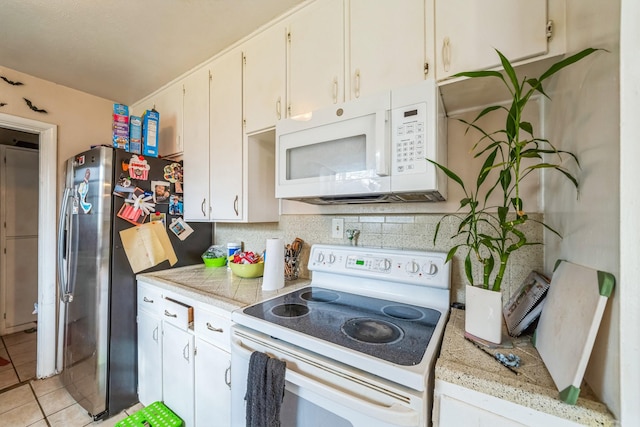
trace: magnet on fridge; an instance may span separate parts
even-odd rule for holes
[[[158,221],[162,222],[165,227],[166,227],[166,213],[156,212],[154,212],[149,215],[149,222]]]
[[[164,166],[164,179],[172,183],[182,182],[182,164],[173,162],[172,164]]]
[[[131,178],[139,180],[148,180],[148,176],[150,168],[150,166],[143,156],[133,155],[129,162],[128,171]]]
[[[80,183],[77,188],[77,191],[79,195],[79,202],[80,206],[85,214],[89,213],[92,207],[92,204],[86,201],[86,197],[89,190],[89,181],[91,172],[90,169],[86,169],[83,182]]]
[[[170,183],[165,181],[152,181],[153,199],[155,203],[167,203],[170,195]]]
[[[178,218],[174,218],[170,224],[169,229],[181,240],[185,240],[192,232],[193,234],[193,229],[180,217]]]

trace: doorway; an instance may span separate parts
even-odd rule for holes
[[[56,374],[56,339],[57,329],[56,266],[55,262],[57,250],[56,246],[57,188],[57,125],[0,113],[0,128],[14,130],[38,135],[39,144],[38,187],[38,247],[37,251],[38,265],[38,291],[37,295],[38,305],[37,321],[38,325],[36,376],[41,379]]]

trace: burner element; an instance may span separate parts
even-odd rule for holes
[[[425,316],[421,311],[412,307],[401,305],[388,305],[390,306],[385,306],[382,310],[383,313],[388,316],[393,318],[405,320],[418,320]]]
[[[339,295],[335,292],[319,290],[314,290],[307,292],[303,293],[300,297],[306,301],[315,302],[321,302],[325,303],[332,302],[338,299]]]
[[[309,308],[303,305],[299,304],[282,304],[277,306],[276,306],[271,309],[272,314],[278,317],[292,318],[304,316],[309,313]]]
[[[404,335],[403,331],[397,326],[391,323],[385,321],[368,318],[355,318],[347,321],[342,325],[341,330],[347,336],[357,341],[372,344],[389,344],[400,340]]]

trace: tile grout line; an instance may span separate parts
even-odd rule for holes
[[[43,420],[45,421],[46,425],[50,427],[51,425],[43,408],[35,391],[33,387],[32,382],[33,381],[29,380],[28,384],[31,391],[42,414],[43,416]]]

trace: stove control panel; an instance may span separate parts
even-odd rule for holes
[[[446,263],[446,253],[434,252],[370,248],[347,246],[313,245],[308,267],[310,271],[340,275],[375,279],[379,280],[418,284],[448,289],[450,285],[450,264]]]

